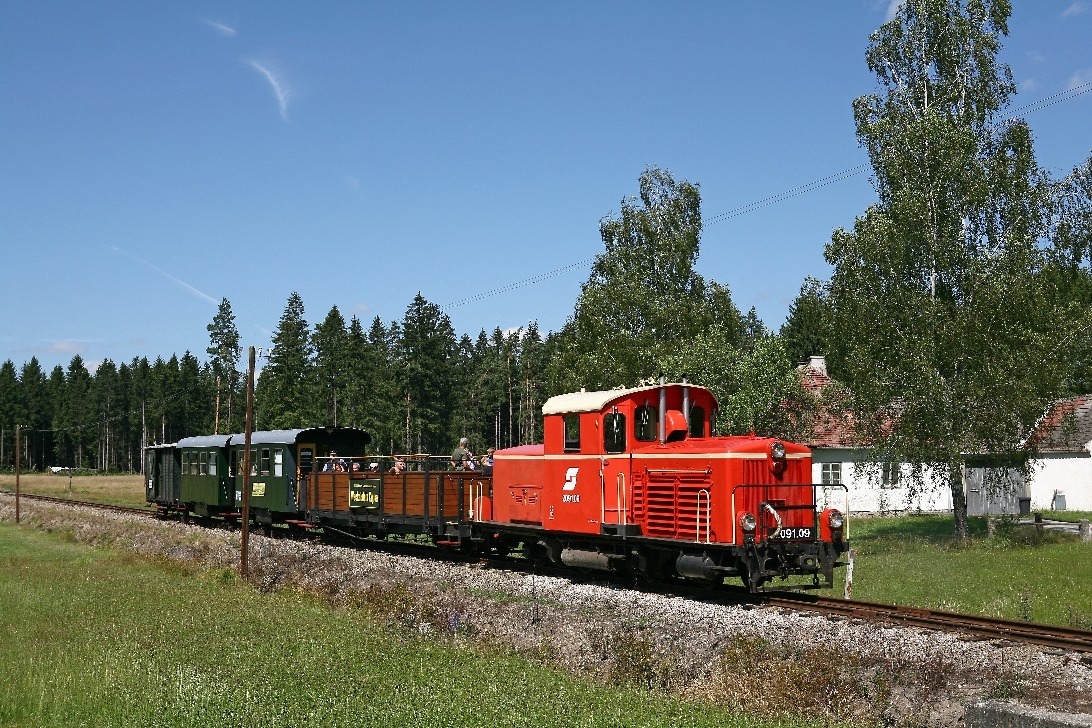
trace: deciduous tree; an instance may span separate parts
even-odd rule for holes
[[[996,57],[1006,31],[1011,4],[1004,0],[905,0],[896,17],[873,34],[866,57],[881,89],[853,102],[857,133],[870,158],[879,200],[857,220],[852,231],[836,230],[825,254],[835,270],[830,284],[833,330],[840,343],[832,364],[855,392],[859,427],[883,459],[904,459],[951,489],[957,538],[967,536],[967,514],[962,472],[968,452],[1016,456],[1029,429],[1062,387],[1068,372],[1067,355],[1052,303],[1055,298],[1040,244],[1045,230],[1044,179],[1034,159],[1030,130],[1022,121],[1001,122],[997,115],[1015,90],[1009,70]]]

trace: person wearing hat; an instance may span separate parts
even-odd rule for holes
[[[493,466],[495,449],[491,447],[487,449],[487,453],[481,458],[481,470],[484,475],[491,475]]]
[[[337,457],[337,452],[331,449],[330,454],[330,458],[324,466],[323,469],[325,471],[346,472],[346,466],[345,461]]]

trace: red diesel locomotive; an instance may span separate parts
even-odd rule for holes
[[[492,474],[450,469],[448,457],[423,456],[381,457],[365,455],[369,435],[353,428],[313,428],[252,433],[250,519],[259,526],[322,531],[354,538],[427,537],[439,546],[477,552],[509,553],[520,549],[530,558],[578,568],[602,569],[659,578],[677,577],[711,583],[738,576],[751,590],[831,586],[840,555],[848,551],[844,511],[819,505],[830,487],[811,484],[811,454],[805,446],[757,436],[711,436],[718,403],[710,390],[686,382],[560,395],[544,403],[544,442],[496,451]],[[243,435],[194,437],[147,449],[147,493],[161,513],[241,519]]]
[[[830,586],[839,556],[848,550],[843,511],[817,508],[817,487],[811,483],[811,452],[804,446],[758,436],[711,437],[717,402],[708,389],[680,383],[604,391],[571,393],[551,398],[544,405],[544,443],[497,451],[492,484],[492,501],[479,508],[483,531],[506,543],[520,539],[532,554],[566,565],[634,572],[655,577],[675,575],[710,583],[737,576],[754,591],[777,577],[811,576],[811,583],[796,586]]]

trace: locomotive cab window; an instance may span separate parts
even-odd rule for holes
[[[578,414],[568,414],[564,416],[564,449],[567,451],[579,451],[580,447],[580,419]]]
[[[625,451],[626,447],[626,428],[625,415],[621,413],[613,412],[607,414],[603,417],[604,437],[604,451],[607,453],[620,453]]]
[[[691,408],[689,424],[689,436],[698,438],[705,437],[705,414],[704,409],[700,406],[696,405]]]
[[[636,408],[635,412],[634,435],[638,441],[646,442],[656,440],[658,436],[658,408],[651,405],[644,405]]]

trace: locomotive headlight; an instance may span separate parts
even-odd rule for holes
[[[754,515],[748,512],[745,512],[739,516],[739,524],[743,531],[749,533],[754,532],[757,526],[757,521]]]
[[[779,441],[774,441],[770,447],[770,455],[775,460],[783,460],[786,456],[786,450],[784,444]]]
[[[831,509],[828,514],[828,523],[831,529],[837,530],[842,528],[844,524],[844,517],[842,513],[835,509]]]

